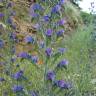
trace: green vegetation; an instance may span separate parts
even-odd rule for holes
[[[61,4],[62,8],[60,15],[60,18],[55,12],[55,15],[53,14],[52,20],[50,24],[46,19],[47,23],[42,21],[40,16],[40,24],[44,26],[43,27],[39,26],[41,27],[39,31],[35,28],[33,28],[34,24],[39,22],[39,19],[36,19],[35,23],[31,22],[31,18],[29,15],[29,10],[30,2],[24,1],[23,3],[19,0],[14,0],[15,6],[11,8],[10,6],[8,13],[9,12],[10,14],[10,11],[15,10],[17,15],[12,17],[12,21],[16,24],[16,29],[14,28],[12,29],[14,26],[6,24],[5,19],[9,19],[10,16],[8,17],[1,18],[0,25],[3,25],[2,29],[0,31],[0,49],[0,96],[6,96],[3,94],[7,94],[7,96],[46,96],[47,93],[48,95],[49,96],[95,96],[91,94],[93,93],[96,94],[96,69],[95,71],[96,65],[96,36],[95,29],[96,31],[95,24],[96,22],[92,22],[95,20],[95,15],[93,19],[92,14],[88,14],[80,11],[75,5],[68,1],[64,3],[66,5],[62,5]],[[40,10],[41,14],[40,15],[45,15],[50,12],[51,6],[53,9],[55,3],[50,2],[45,4],[45,5],[38,0],[38,1],[41,5],[45,6],[46,12],[45,10],[45,14],[43,14],[42,10]],[[56,80],[61,80],[62,80],[70,82],[70,86],[66,86],[69,87],[64,89],[61,87],[57,87],[59,84],[55,86]],[[49,71],[49,70],[53,70],[56,74],[54,75],[56,76],[55,80],[49,80],[49,82],[46,78]],[[68,60],[69,64],[60,69],[57,65],[62,60]],[[58,20],[63,18],[65,20],[65,24],[58,27],[58,24],[54,27]],[[14,84],[17,85],[23,85],[23,92],[21,87],[20,94],[19,94],[18,88],[13,90],[12,87]],[[51,34],[49,34],[44,32],[48,29],[46,28],[53,28],[53,29],[55,33],[50,35],[53,35],[51,36],[47,36]],[[60,28],[66,32],[63,35],[59,33],[60,37],[55,34]],[[58,48],[65,48],[65,50],[64,54],[58,52]],[[42,40],[45,45],[40,50],[40,40],[41,42]],[[51,53],[48,49],[49,53],[46,52],[46,49],[51,47],[52,55],[50,55]],[[21,55],[18,53],[23,53],[24,51],[26,54]],[[19,78],[17,72],[18,72],[21,71]],[[31,91],[34,93],[35,95],[31,95],[30,92]],[[6,13],[5,11],[7,10],[2,9],[2,12]],[[39,93],[39,95],[37,95],[33,92],[34,91],[34,89],[37,94]],[[39,14],[38,8],[37,6],[37,11]],[[2,42],[2,41],[4,41],[4,46]],[[66,87],[65,84],[63,87]],[[18,29],[17,27],[18,24]],[[26,36],[28,35],[29,37]],[[19,46],[21,47],[16,47]],[[13,51],[15,50],[16,52]],[[34,57],[37,56],[39,57]]]

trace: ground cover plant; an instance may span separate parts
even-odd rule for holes
[[[23,15],[22,7],[25,3],[21,5],[21,10],[16,9],[17,4],[16,6],[18,0],[12,0],[14,1],[8,0],[1,0],[0,3],[0,96],[95,96],[96,87],[95,86],[96,77],[94,67],[95,69],[95,58],[94,58],[92,53],[96,52],[95,51],[95,40],[93,45],[94,35],[94,28],[95,24],[93,24],[94,19],[88,20],[90,19],[83,18],[86,19],[85,26],[82,19],[85,14],[82,13],[82,17],[78,16],[80,15],[79,13],[74,15],[73,13],[76,13],[78,9],[74,9],[74,8],[71,4],[68,8],[69,1],[63,0],[45,0],[29,1],[31,2],[29,7],[23,9],[25,13]],[[22,35],[18,34],[21,30],[17,30],[20,29],[18,28],[25,29],[25,25],[21,28],[22,23],[20,23],[19,27],[18,25],[15,20],[17,17],[21,19],[22,20],[29,22],[24,24],[30,26],[34,29],[28,29],[29,33],[23,31],[26,31],[22,29]],[[75,32],[68,30],[68,23],[70,24],[71,28],[75,29]],[[68,16],[68,14],[72,15],[73,16]],[[21,13],[17,12],[20,10]],[[88,23],[86,25],[87,19]],[[68,34],[71,31],[72,33]],[[91,16],[90,14],[90,18],[92,18]],[[18,2],[21,3],[23,2]]]

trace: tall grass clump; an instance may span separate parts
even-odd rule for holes
[[[95,85],[91,82],[94,77],[95,79],[94,72],[95,74],[94,65],[95,67],[94,62],[93,63],[92,61],[92,58],[90,58],[90,51],[88,51],[92,49],[92,47],[93,43],[89,41],[91,41],[91,34],[93,31],[93,26],[91,22],[89,25],[85,26],[82,27],[82,29],[80,28],[74,33],[69,37],[66,37],[65,40],[64,44],[63,41],[60,45],[64,46],[63,45],[68,49],[68,52],[63,56],[66,58],[68,58],[71,63],[69,67],[70,77],[73,81],[75,84],[74,83],[76,90],[75,88],[75,92],[76,96],[85,96],[89,94],[91,95],[91,93],[96,94],[94,92]],[[96,60],[93,60],[94,61]]]

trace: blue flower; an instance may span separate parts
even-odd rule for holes
[[[49,80],[54,81],[56,76],[54,71],[48,71],[47,74],[46,78],[47,76],[47,80]]]
[[[25,52],[22,52],[18,54],[17,57],[24,58],[22,59],[27,58],[29,57],[29,54]]]
[[[64,30],[60,30],[56,33],[57,35],[57,37],[63,36],[64,34]]]
[[[25,42],[28,43],[34,43],[34,38],[31,36],[26,36],[25,38]]]
[[[0,13],[0,18],[4,17],[4,14],[2,13]]]
[[[66,82],[63,88],[65,89],[69,89],[72,88],[72,84],[70,82]]]
[[[40,9],[36,6],[39,6],[39,4],[32,4],[30,7],[29,11],[29,15],[33,18],[35,18],[39,17],[39,14],[35,12],[34,11],[38,9],[39,11]],[[34,9],[34,7],[35,7],[35,8]]]
[[[66,48],[58,48],[58,52],[61,54],[63,54],[66,50]]]
[[[0,78],[0,82],[6,81],[5,80],[5,79],[1,77]]]
[[[60,0],[59,3],[61,5],[63,5],[65,2],[65,0]]]
[[[45,34],[46,34],[47,37],[51,37],[53,32],[51,29],[48,29]]]
[[[56,13],[60,12],[61,8],[61,6],[59,5],[57,5],[53,7],[51,11],[52,13]]]
[[[58,65],[57,66],[58,68],[62,68],[62,67],[66,68],[67,67],[69,62],[68,61],[64,59],[65,60],[60,61]]]
[[[23,75],[23,71],[21,70],[12,75],[13,78],[17,80],[20,80],[21,79]]]
[[[51,21],[50,20],[50,16],[46,15],[43,17],[43,18],[45,22]]]
[[[63,26],[65,24],[65,20],[63,19],[59,20],[57,23],[59,24],[57,25]]]
[[[4,46],[4,41],[2,40],[0,40],[0,48],[3,48]]]
[[[18,85],[14,85],[12,88],[13,92],[16,92],[14,93],[18,92],[22,92],[24,88],[22,87],[24,86]]]
[[[54,83],[54,85],[60,88],[61,89],[68,89],[72,88],[72,84],[68,82],[66,82],[63,80],[56,80]]]
[[[48,48],[45,50],[46,56],[50,57],[52,54],[52,49],[50,48]]]
[[[41,5],[37,3],[35,3],[31,5],[30,8],[29,12],[31,17],[38,17],[40,15],[34,12],[38,10],[42,11],[43,9]]]
[[[54,83],[54,85],[60,88],[63,88],[65,84],[65,81],[63,80],[56,80]]]
[[[42,10],[43,9],[41,5],[37,3],[34,3],[32,7],[32,8],[34,11],[38,10]]]
[[[38,56],[32,56],[31,58],[32,62],[36,64],[37,63],[39,59]]]

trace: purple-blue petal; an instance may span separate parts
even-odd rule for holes
[[[17,57],[24,58],[28,58],[28,56],[29,56],[27,52],[22,52],[18,54]]]
[[[43,17],[43,18],[45,22],[51,21],[50,20],[50,16],[46,15]]]
[[[13,78],[17,80],[21,79],[21,78],[23,75],[23,71],[21,70],[12,75]]]
[[[66,48],[58,48],[58,52],[62,54],[66,51]]]
[[[0,18],[4,17],[4,14],[2,13],[0,13]]]
[[[23,87],[22,85],[15,85],[12,87],[12,91],[16,93],[17,92],[22,92],[24,88]]]
[[[57,5],[53,7],[51,11],[53,13],[57,13],[61,10],[61,6],[59,5]]]
[[[48,29],[45,34],[46,34],[47,37],[51,37],[53,32],[52,29]]]
[[[72,84],[68,82],[66,82],[63,80],[56,80],[54,83],[54,85],[60,88],[61,89],[70,89],[72,86]]]
[[[60,20],[56,23],[60,26],[63,26],[65,24],[65,20],[63,19]]]
[[[34,56],[36,55],[32,56],[31,57],[32,62],[36,64],[37,63],[39,59],[38,56]]]
[[[56,33],[57,35],[57,37],[63,36],[64,34],[64,30],[60,30]]]
[[[26,43],[34,43],[34,38],[31,36],[26,36],[24,39]]]
[[[56,66],[59,68],[65,67],[66,68],[67,67],[69,62],[67,62],[69,61],[65,59],[61,61],[60,61],[58,65]]]
[[[1,77],[0,78],[0,82],[6,81],[5,80],[5,79]]]
[[[47,76],[47,80],[49,80],[54,81],[56,76],[55,77],[55,72],[53,71],[48,71],[47,74],[46,78]]]
[[[48,48],[45,50],[46,56],[50,57],[52,54],[52,49],[50,48]]]

